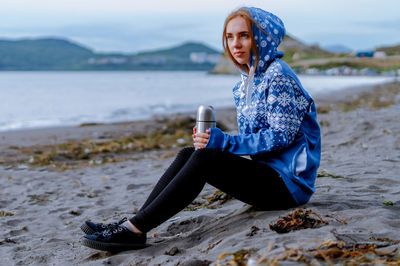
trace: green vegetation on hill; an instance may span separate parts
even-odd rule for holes
[[[152,51],[129,55],[119,54],[96,53],[89,49],[67,40],[51,38],[44,39],[6,40],[0,40],[0,70],[211,70],[216,64],[215,56],[219,57],[219,52],[202,44],[196,43],[188,43],[167,49]],[[197,55],[193,59],[193,53]]]
[[[309,46],[303,43],[288,35],[287,34],[278,48],[279,51],[283,51],[285,55],[284,54],[284,59],[287,63],[291,63],[298,60],[334,57],[335,54],[326,51],[322,49],[317,45],[313,45]]]
[[[396,55],[400,55],[400,45],[395,45],[397,46],[385,47],[380,47],[375,50],[377,51],[381,51],[385,52],[388,56]]]
[[[49,39],[23,40],[18,40],[14,41],[6,40],[0,40],[0,70],[51,70],[74,69],[79,69],[83,68],[89,58],[95,54],[90,50],[66,40],[58,39]]]
[[[219,51],[218,51],[200,43],[188,42],[178,46],[166,49],[142,52],[135,55],[130,58],[130,64],[134,66],[138,69],[158,69],[161,65],[164,70],[211,70],[217,62],[219,58]]]
[[[201,53],[216,54],[220,52],[216,50],[202,44],[193,42],[186,42],[181,45],[174,47],[166,49],[160,50],[151,51],[147,51],[139,53],[136,55],[137,57],[148,56],[169,56],[178,57],[189,58],[191,53]]]

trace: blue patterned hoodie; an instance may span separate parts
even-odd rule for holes
[[[303,204],[308,202],[315,189],[314,185],[321,154],[321,143],[320,130],[317,120],[316,108],[312,98],[303,88],[296,75],[286,63],[280,60],[282,53],[277,51],[277,47],[281,42],[285,34],[285,29],[282,21],[274,15],[258,8],[250,7],[245,7],[257,25],[252,25],[252,30],[257,46],[259,57],[258,65],[253,77],[249,77],[247,73],[241,73],[241,81],[232,89],[237,110],[237,117],[239,134],[231,136],[217,128],[212,128],[209,141],[206,148],[216,148],[240,155],[250,155],[252,159],[268,165],[277,171],[284,181],[297,204]],[[250,57],[250,66],[254,67],[255,57],[252,53]],[[259,178],[268,178],[268,176],[263,176]]]

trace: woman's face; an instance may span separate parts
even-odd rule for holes
[[[250,35],[250,31],[244,18],[240,16],[237,16],[229,21],[226,27],[226,32],[227,44],[230,52],[234,59],[240,64],[247,65],[250,69],[249,62],[251,49],[252,45],[252,41]]]

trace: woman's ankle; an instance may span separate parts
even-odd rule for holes
[[[126,221],[125,221],[122,225],[128,229],[129,230],[137,234],[142,234],[142,230],[141,232],[133,223],[128,220]]]

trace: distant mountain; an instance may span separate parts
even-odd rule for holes
[[[96,53],[90,49],[68,40],[53,38],[46,38],[44,39],[2,40],[0,40],[0,70],[210,70],[214,67],[220,56],[218,51],[203,44],[190,42],[172,48],[143,52],[136,54],[118,54]]]
[[[131,64],[139,68],[146,68],[148,69],[157,68],[161,66],[166,70],[211,70],[219,60],[220,52],[205,45],[200,43],[188,42],[181,45],[165,49],[142,52],[132,56],[130,59]]]
[[[148,55],[157,56],[169,56],[173,55],[173,56],[189,58],[191,53],[201,53],[216,54],[220,52],[207,46],[203,44],[195,42],[187,42],[175,47],[173,47],[166,49],[151,51],[147,51],[138,53],[136,56],[140,57],[143,56],[150,56]]]
[[[351,53],[352,51],[353,50],[343,45],[337,44],[335,45],[328,45],[321,47],[325,50],[329,52],[336,53]]]
[[[82,68],[90,57],[94,56],[94,52],[89,49],[71,42],[67,40],[51,38],[47,38],[45,39],[35,39],[13,40],[0,40],[0,70],[47,70],[78,69]]]

